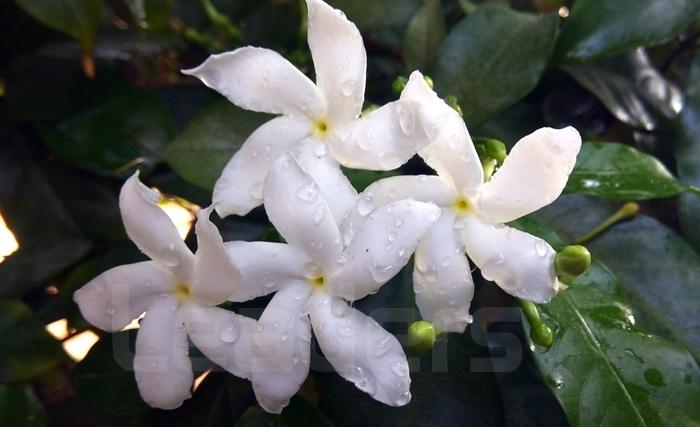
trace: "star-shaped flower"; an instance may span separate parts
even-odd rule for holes
[[[440,332],[462,332],[469,321],[469,307],[473,294],[473,282],[465,251],[487,280],[494,281],[507,292],[517,297],[540,303],[549,301],[557,292],[559,283],[554,268],[554,250],[544,240],[503,224],[519,218],[551,203],[560,195],[574,166],[581,143],[580,134],[572,127],[562,129],[542,128],[523,138],[514,146],[502,165],[486,184],[480,161],[463,120],[425,84],[422,93],[422,106],[416,120],[433,141],[418,153],[436,171],[438,176],[400,176],[379,180],[368,187],[359,197],[356,207],[348,212],[345,229],[347,234],[353,230],[352,225],[383,206],[401,199],[410,199],[433,202],[442,208],[442,214],[417,247],[413,278],[417,304],[423,317],[432,322]]]
[[[164,409],[177,408],[189,397],[193,379],[192,367],[188,355],[188,336],[204,355],[235,375],[249,379],[252,338],[256,325],[254,320],[214,306],[228,300],[240,282],[240,274],[229,260],[227,250],[217,229],[209,220],[211,207],[198,212],[195,228],[198,240],[198,250],[194,255],[180,238],[174,224],[157,204],[161,195],[141,184],[136,173],[124,183],[120,195],[120,209],[127,234],[143,253],[153,260],[115,267],[101,274],[75,292],[74,297],[84,318],[93,325],[106,331],[118,331],[146,311],[136,338],[134,367],[138,388],[142,397],[149,405]]]
[[[253,347],[252,382],[259,404],[269,412],[280,412],[299,388],[309,372],[310,344],[312,327],[324,355],[339,374],[379,401],[394,406],[405,405],[410,399],[410,380],[406,358],[400,343],[372,319],[346,304],[376,291],[405,265],[421,237],[441,213],[436,205],[408,200],[388,204],[357,223],[352,241],[343,242],[341,232],[318,185],[301,167],[291,154],[285,153],[276,160],[267,175],[264,194],[266,211],[269,219],[289,244],[261,242],[233,242],[226,244],[241,273],[244,285],[233,294],[234,299],[247,299],[277,291],[259,320]]]
[[[355,25],[340,11],[319,0],[308,0],[308,41],[315,67],[316,85],[279,54],[267,49],[247,47],[209,57],[201,66],[182,72],[195,76],[242,108],[279,115],[258,128],[235,154],[225,168],[214,189],[213,200],[220,215],[236,214],[243,215],[262,203],[262,190],[265,177],[273,161],[282,153],[292,149],[299,161],[318,184],[328,201],[334,216],[338,219],[351,207],[357,194],[339,168],[338,162],[348,167],[376,170],[396,169],[414,155],[420,142],[426,142],[414,130],[411,120],[410,83],[401,98],[359,118],[364,99],[366,72],[366,54],[361,36]]]

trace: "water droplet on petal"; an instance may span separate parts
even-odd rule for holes
[[[343,301],[342,299],[338,298],[333,298],[331,301],[331,311],[334,316],[339,317],[344,317],[351,313],[351,309],[348,304]]]
[[[338,328],[337,332],[339,336],[346,337],[351,337],[355,334],[354,330],[351,326],[347,325]]]
[[[116,308],[114,304],[110,303],[108,303],[105,308],[106,312],[110,315],[114,315],[116,312]]]
[[[223,342],[230,343],[234,342],[238,339],[239,335],[239,329],[237,323],[232,315],[222,326],[219,332],[219,337]]]
[[[398,117],[399,125],[402,131],[405,135],[410,136],[414,134],[415,128],[415,124],[412,110],[399,103],[396,108],[396,110]]]
[[[257,200],[262,200],[263,196],[263,183],[255,183],[250,189],[249,194],[252,199]]]
[[[298,190],[296,194],[298,198],[302,200],[310,203],[315,201],[318,195],[318,191],[316,187],[315,183],[311,182],[304,185]]]
[[[494,281],[496,277],[497,272],[504,264],[505,260],[503,254],[498,254],[497,256],[487,260],[481,268],[481,271],[483,278],[489,281]]]
[[[361,196],[357,204],[357,211],[361,216],[365,216],[371,213],[374,209],[373,196],[369,192]]]
[[[325,145],[325,144],[320,143],[316,143],[314,147],[313,148],[313,153],[317,158],[321,158],[327,154],[327,149]]]
[[[174,243],[168,244],[168,246],[161,250],[160,257],[159,261],[160,261],[164,264],[169,267],[174,267],[181,263],[180,255],[177,251]]]
[[[548,251],[548,245],[542,240],[537,240],[535,244],[535,250],[538,256],[543,257],[547,255]]]
[[[353,92],[355,85],[355,80],[354,78],[351,78],[344,80],[341,85],[341,91],[344,96],[351,96]]]
[[[411,394],[408,390],[404,392],[400,393],[395,402],[397,406],[402,406],[407,404],[411,399]]]
[[[325,206],[321,204],[315,211],[313,215],[313,221],[315,225],[319,225],[325,217],[326,213]]]

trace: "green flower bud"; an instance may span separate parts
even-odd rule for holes
[[[433,325],[426,321],[423,320],[412,323],[408,330],[408,343],[421,353],[432,349],[437,337],[437,332]]]
[[[531,326],[530,333],[530,337],[533,342],[538,345],[548,348],[552,345],[553,341],[553,334],[551,330],[547,324],[543,322],[539,322]]]
[[[404,76],[399,75],[401,76],[397,76],[395,80],[393,81],[391,89],[394,95],[399,96],[404,89],[408,81],[408,79]]]
[[[578,245],[572,245],[564,248],[555,256],[555,268],[558,275],[564,277],[573,277],[581,275],[590,267],[591,261],[591,256],[589,251],[584,246]]]
[[[486,151],[491,158],[497,161],[499,165],[502,164],[505,159],[507,154],[506,147],[504,143],[495,139],[487,139],[485,145]]]
[[[463,116],[463,113],[458,101],[457,97],[453,95],[449,95],[444,99],[447,104],[452,108],[461,116]]]
[[[431,76],[425,75],[423,76],[425,81],[432,90],[434,88],[434,84],[432,78],[430,77]]]

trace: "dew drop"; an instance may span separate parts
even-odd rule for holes
[[[283,332],[280,338],[282,342],[284,342],[288,340],[289,336],[288,332]]]
[[[249,195],[252,199],[257,200],[262,200],[263,194],[263,183],[256,183],[250,188]]]
[[[405,391],[405,392],[400,393],[395,402],[397,406],[402,406],[407,404],[411,399],[411,395],[409,391]]]
[[[413,114],[413,111],[403,105],[399,103],[396,108],[396,110],[398,117],[399,125],[402,131],[405,135],[409,136],[413,135],[415,130],[415,126]]]
[[[543,257],[547,255],[548,251],[548,245],[542,240],[537,240],[535,244],[535,250],[537,255],[541,257]]]
[[[110,315],[114,315],[116,312],[116,308],[114,304],[110,303],[108,303],[105,308],[106,312]]]
[[[354,78],[350,78],[345,80],[341,83],[341,91],[344,96],[351,96],[353,92],[355,85],[355,80]]]
[[[318,195],[318,191],[314,183],[310,181],[310,183],[303,185],[296,193],[297,197],[302,200],[310,203],[316,200]]]
[[[407,363],[403,361],[399,361],[392,366],[392,370],[397,376],[402,377],[402,378],[407,376],[408,374],[408,367]]]
[[[168,244],[168,246],[161,250],[160,257],[160,261],[164,264],[169,267],[174,267],[178,265],[181,261],[179,253],[177,251],[174,243]]]
[[[230,317],[224,324],[221,328],[219,332],[219,337],[223,342],[230,343],[234,342],[238,339],[239,335],[239,329],[234,319]]]
[[[313,153],[317,158],[321,158],[327,154],[327,149],[325,145],[321,143],[317,143],[313,148]]]
[[[341,326],[337,331],[338,335],[342,336],[343,337],[351,337],[355,335],[354,329],[350,326]]]
[[[344,317],[351,313],[351,308],[342,299],[338,298],[333,298],[331,301],[331,311],[334,316],[339,317]]]
[[[366,216],[374,210],[373,197],[371,193],[368,193],[362,196],[361,196],[357,204],[357,209],[358,213],[362,216]]]

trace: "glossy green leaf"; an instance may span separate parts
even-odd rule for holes
[[[398,175],[397,171],[370,171],[358,169],[343,168],[343,172],[356,190],[359,192],[363,191],[367,187],[374,182],[380,179],[386,178]]]
[[[334,425],[315,407],[304,398],[299,395],[295,395],[290,401],[289,405],[284,409],[280,415],[271,414],[266,412],[258,406],[252,407],[247,410],[235,425],[235,427],[293,427],[302,425],[312,427],[330,427]]]
[[[441,0],[424,0],[423,4],[417,11],[409,23],[404,35],[403,46],[403,56],[408,72],[418,69],[426,69],[432,62],[447,33]]]
[[[632,52],[592,64],[580,64],[565,66],[564,69],[580,84],[596,96],[618,120],[632,127],[649,131],[666,128],[676,119],[683,103],[682,95],[676,85],[667,79],[656,69],[644,49],[637,49]]]
[[[78,40],[85,52],[91,51],[94,45],[95,36],[99,22],[102,4],[102,0],[59,0],[55,1],[35,0],[14,0],[17,4],[33,17],[43,24]]]
[[[35,288],[47,285],[49,280],[78,260],[89,250],[90,246],[56,194],[47,176],[41,168],[47,166],[35,161],[26,148],[22,146],[23,141],[14,135],[5,133],[0,136],[4,140],[0,148],[0,211],[19,244],[19,250],[0,263],[0,297],[21,297]]]
[[[82,401],[95,413],[111,418],[124,418],[145,413],[149,410],[149,406],[140,398],[133,370],[133,345],[135,338],[135,331],[125,331],[112,334],[104,334],[100,340],[92,347],[87,355],[76,367],[73,372],[72,383],[74,389]]]
[[[686,92],[686,101],[682,111],[676,135],[676,141],[675,156],[678,176],[685,182],[696,187],[700,187],[700,55],[694,61],[688,81]],[[700,251],[700,195],[687,193],[680,196],[678,204],[679,218],[684,236],[699,253]]]
[[[328,3],[344,12],[352,22],[356,24],[361,31],[371,33],[373,37],[391,45],[400,45],[406,27],[416,12],[421,6],[423,0],[329,0]]]
[[[122,175],[132,172],[137,165],[150,165],[154,163],[155,152],[172,138],[174,131],[174,124],[168,112],[159,100],[151,94],[135,87],[124,87],[100,105],[54,126],[41,128],[40,132],[45,142],[59,158],[96,173]]]
[[[439,50],[433,74],[436,84],[436,89],[442,96],[455,95],[458,99],[468,126],[475,127],[507,108],[526,95],[536,86],[546,67],[553,47],[557,28],[557,17],[551,14],[539,17],[534,15],[516,12],[505,8],[487,6],[466,17],[453,28]]]
[[[16,427],[40,427],[48,425],[47,417],[42,404],[29,384],[4,384],[0,386],[0,418],[4,425]]]
[[[654,219],[645,215],[639,215],[633,219],[619,223],[587,244],[594,258],[605,264],[614,274],[631,303],[636,323],[646,329],[680,342],[700,360],[700,318],[689,313],[695,313],[700,294],[696,279],[700,274],[700,256],[682,239],[666,226]],[[617,209],[619,205],[581,196],[566,196],[536,214],[563,236],[571,240],[599,223]]]
[[[0,383],[27,381],[54,367],[64,359],[64,354],[58,342],[49,334],[27,306],[19,301],[8,300],[0,302]]]
[[[570,14],[563,27],[556,49],[558,58],[565,61],[587,61],[624,52],[639,46],[653,46],[669,41],[693,21],[700,9],[700,2],[693,0],[576,0],[571,9]]]
[[[583,193],[616,200],[641,200],[674,196],[685,190],[686,186],[675,179],[660,161],[627,145],[616,143],[585,142],[577,158],[577,163],[564,191]]]
[[[539,306],[544,318],[554,331],[554,345],[546,351],[534,351],[535,358],[546,380],[564,408],[571,424],[580,426],[621,425],[695,426],[700,415],[697,399],[700,394],[700,369],[692,355],[681,345],[658,336],[649,334],[635,326],[631,307],[614,274],[598,261],[594,261],[590,269],[583,275],[577,278],[569,289],[558,294],[550,303]],[[538,233],[558,248],[564,243],[541,225],[531,226],[530,221],[520,221],[520,227]]]
[[[255,129],[265,122],[268,116],[240,109],[232,105],[226,100],[221,100],[205,108],[193,119],[185,130],[173,141],[159,152],[160,156],[180,175],[188,181],[203,188],[211,189],[226,164],[232,156]]]

